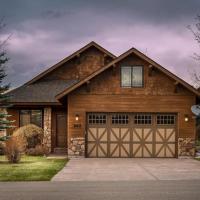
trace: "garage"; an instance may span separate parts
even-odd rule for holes
[[[177,133],[177,115],[174,113],[87,113],[86,143],[86,157],[101,157],[116,158],[120,157],[143,158],[172,158],[177,156],[176,148],[177,142],[176,143]]]

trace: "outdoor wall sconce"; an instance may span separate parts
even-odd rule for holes
[[[77,113],[75,116],[75,120],[78,121],[79,119],[79,115]]]
[[[189,116],[187,115],[184,116],[184,121],[187,122],[189,121]]]

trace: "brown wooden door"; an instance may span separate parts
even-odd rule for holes
[[[67,147],[67,123],[66,114],[62,113],[57,113],[56,116],[56,147]]]

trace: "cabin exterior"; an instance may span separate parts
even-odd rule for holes
[[[117,57],[94,42],[92,42],[87,45],[31,80],[22,86],[10,92],[12,96],[11,102],[14,106],[8,110],[15,122],[15,126],[19,127],[29,123],[33,123],[43,128],[45,136],[45,144],[49,148],[49,152],[65,152],[70,156],[101,157],[161,157],[159,158],[168,157],[193,156],[195,152],[194,145],[196,134],[196,120],[191,112],[191,106],[199,102],[200,92],[181,79],[170,72],[137,50],[133,48]],[[7,134],[11,134],[13,130],[9,130]]]

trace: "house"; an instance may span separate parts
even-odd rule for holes
[[[68,155],[83,155],[86,157],[177,157],[184,155],[194,155],[194,143],[196,135],[195,120],[191,112],[191,106],[197,103],[200,96],[200,92],[184,81],[136,49],[132,48],[121,55],[117,57],[93,41],[82,48],[45,71],[20,87],[11,91],[13,107],[8,110],[15,122],[15,126],[18,127],[31,123],[43,127],[45,136],[45,143],[51,152],[67,151]]]

